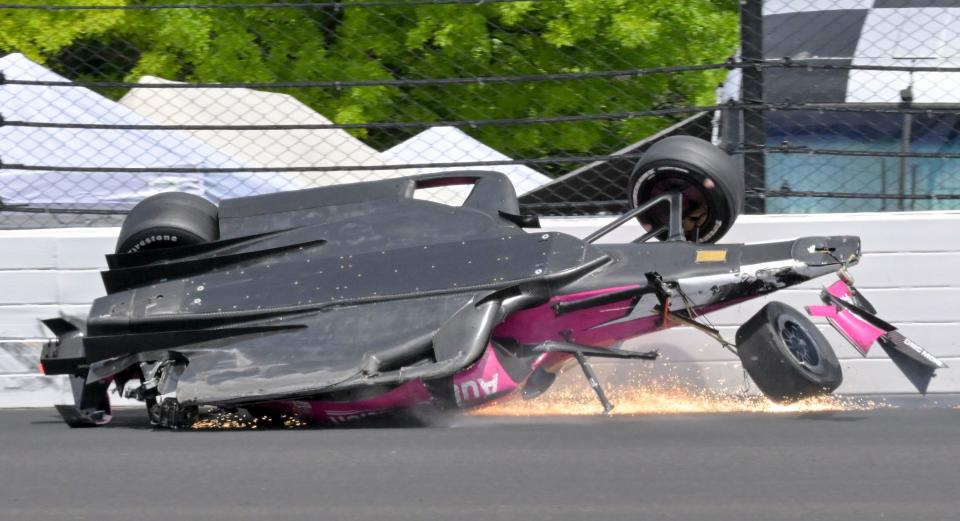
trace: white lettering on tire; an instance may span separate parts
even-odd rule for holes
[[[137,252],[144,247],[154,242],[170,242],[175,243],[179,241],[179,236],[170,234],[164,235],[157,234],[146,237],[137,242],[134,246],[129,249],[127,253],[133,253]]]

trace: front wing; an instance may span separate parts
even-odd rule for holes
[[[900,333],[895,326],[877,317],[875,307],[855,288],[851,279],[841,272],[839,280],[821,292],[821,296],[824,306],[807,306],[807,312],[812,316],[825,317],[832,327],[840,333],[865,358],[874,343],[878,343],[895,364],[921,393],[925,394],[936,369],[948,367],[928,351]]]

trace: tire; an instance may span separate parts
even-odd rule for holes
[[[776,402],[790,402],[810,397],[827,395],[842,384],[842,371],[839,363],[827,340],[815,325],[801,312],[781,302],[771,302],[740,327],[736,334],[738,353],[744,368],[758,387],[767,397]]]
[[[148,197],[136,205],[124,221],[117,244],[116,253],[130,253],[181,246],[193,245],[217,240],[219,236],[218,209],[215,205],[199,196],[180,192],[167,192]]]
[[[628,189],[630,204],[635,208],[666,192],[678,190],[683,194],[683,214],[684,235],[689,242],[712,243],[721,239],[728,231],[742,211],[745,198],[745,187],[743,173],[731,157],[707,141],[689,136],[673,136],[662,140],[650,147],[634,168]],[[667,205],[658,205],[637,218],[648,232],[669,223],[669,211]],[[667,234],[662,234],[658,238],[663,241]]]

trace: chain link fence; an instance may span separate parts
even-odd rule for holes
[[[723,98],[772,106],[774,110],[747,111],[727,116],[723,130],[725,143],[742,143],[749,186],[762,187],[748,203],[754,212],[834,212],[955,209],[960,207],[960,122],[957,118],[960,100],[960,2],[939,0],[769,0],[745,4],[742,20],[742,60],[776,67],[732,72],[726,83]]]
[[[131,0],[24,1],[0,5],[0,228],[116,225],[133,203],[153,193],[183,189],[211,200],[452,169],[497,169],[512,179],[526,212],[548,215],[612,214],[624,210],[631,168],[649,145],[666,135],[685,134],[709,139],[744,159],[751,212],[797,212],[915,210],[960,208],[960,145],[956,112],[960,83],[958,44],[960,2],[872,0],[771,1],[701,0],[439,0],[304,2],[229,1],[209,3]],[[464,195],[444,187],[424,197],[451,203]]]

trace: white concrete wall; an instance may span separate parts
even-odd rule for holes
[[[960,368],[960,212],[920,212],[889,214],[788,215],[743,216],[724,242],[750,242],[818,235],[856,234],[862,237],[864,257],[860,265],[852,270],[857,282],[878,309],[882,317],[900,327],[903,332],[954,367]],[[105,265],[103,255],[114,248],[117,228],[75,229],[0,231],[0,406],[47,405],[69,397],[64,380],[37,375],[40,340],[48,335],[38,320],[62,313],[84,315],[92,299],[103,294],[99,272]],[[745,382],[738,360],[706,337],[685,327],[649,335],[627,345],[661,349],[663,360],[652,364],[631,363],[644,377],[669,375],[712,388],[740,390]],[[889,393],[914,392],[911,386],[877,348],[865,360],[823,322],[823,329],[842,360],[845,378],[841,393]],[[732,337],[737,327],[766,302],[765,298],[708,315],[725,336]],[[610,220],[601,218],[543,220],[545,228],[582,237]],[[797,307],[819,303],[818,292],[825,278],[771,296]],[[960,370],[944,369],[931,385],[931,393],[960,392]],[[629,241],[640,233],[636,225],[627,225],[603,240],[611,242]],[[611,362],[597,362],[599,372],[611,374]],[[622,372],[635,378],[638,372]]]
[[[118,228],[71,228],[56,229],[0,231],[0,407],[20,407],[47,406],[57,403],[67,403],[71,400],[69,386],[66,377],[46,377],[38,374],[39,353],[43,340],[50,334],[38,321],[43,318],[56,317],[60,312],[84,316],[92,300],[103,293],[99,272],[105,265],[104,254],[114,247]]]

